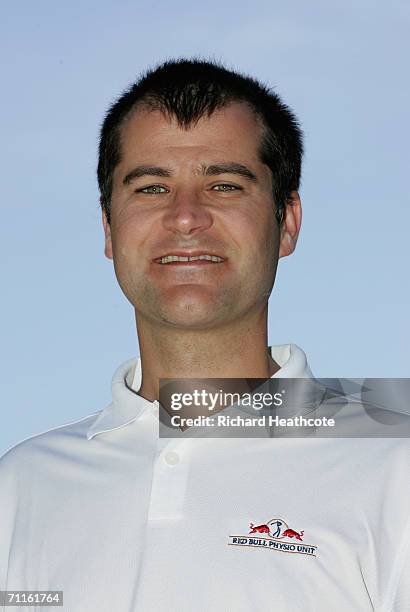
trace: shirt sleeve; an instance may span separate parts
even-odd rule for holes
[[[389,599],[383,608],[383,612],[410,612],[410,521],[408,527],[405,533],[405,538],[404,551],[402,548],[402,554],[398,561],[398,564],[396,578],[393,584]]]
[[[10,456],[10,450],[6,455],[0,458],[0,590],[7,590],[7,582],[8,568],[11,544],[17,510],[17,499],[15,493],[15,481],[16,483],[15,473]]]

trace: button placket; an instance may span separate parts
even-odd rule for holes
[[[176,440],[171,440],[159,453],[154,461],[150,503],[148,516],[148,520],[173,519],[183,518],[184,512],[184,503],[189,466],[189,452],[187,446],[186,441]]]

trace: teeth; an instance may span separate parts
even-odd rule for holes
[[[221,262],[224,260],[217,256],[213,256],[205,254],[206,255],[192,256],[180,256],[172,255],[166,256],[161,258],[161,263],[164,264],[172,262],[182,261],[187,262],[185,261],[206,260],[216,262]]]

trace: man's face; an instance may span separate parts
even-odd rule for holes
[[[169,120],[160,112],[140,107],[127,119],[122,128],[122,158],[114,172],[111,206],[111,226],[103,219],[106,240],[105,254],[114,261],[115,272],[121,288],[140,316],[155,324],[187,329],[204,329],[215,328],[264,311],[274,282],[280,247],[280,232],[275,216],[271,172],[260,160],[258,154],[262,129],[249,109],[240,103],[234,103],[197,122],[191,129],[180,129],[175,119]],[[161,263],[161,258],[170,255],[188,256],[193,254],[216,255],[223,261],[202,261]]]

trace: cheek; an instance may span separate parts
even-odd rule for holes
[[[262,263],[266,261],[271,261],[277,259],[279,248],[279,232],[277,224],[273,222],[272,218],[268,218],[267,215],[258,215],[258,217],[248,218],[245,223],[241,224],[241,230],[238,230],[237,236],[240,236],[239,244],[241,250],[246,251],[249,259],[255,261]]]
[[[254,237],[252,264],[252,272],[255,277],[259,279],[259,283],[263,284],[265,288],[271,286],[275,278],[279,255],[279,231],[278,226],[267,222],[266,219],[262,231],[257,232]]]
[[[112,240],[114,256],[122,260],[134,259],[138,257],[138,253],[141,253],[145,240],[145,236],[150,235],[149,229],[144,228],[143,220],[138,220],[135,215],[123,215],[120,221],[117,220],[112,235]]]

